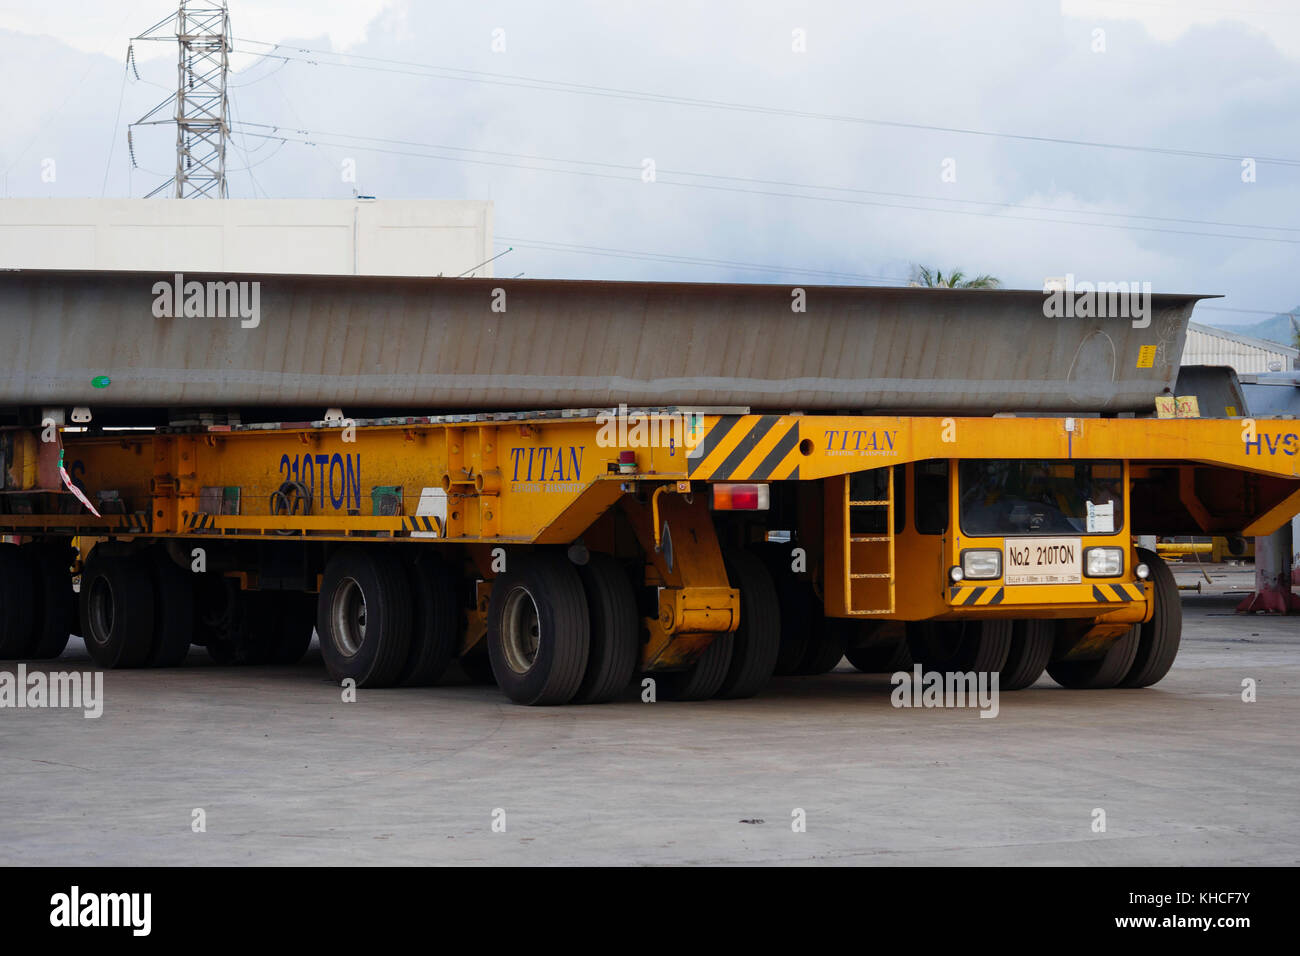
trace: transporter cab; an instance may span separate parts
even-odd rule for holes
[[[1172,573],[1154,552],[1135,546],[1143,534],[1267,534],[1300,512],[1300,494],[1286,421],[1080,417],[949,417],[751,414],[708,408],[634,410],[640,428],[611,431],[595,410],[110,431],[3,429],[4,486],[0,555],[0,657],[56,657],[75,631],[101,667],[176,666],[199,644],[219,663],[293,664],[316,633],[328,673],[363,687],[437,684],[455,659],[473,680],[496,683],[511,700],[525,704],[594,703],[626,696],[637,674],[653,677],[657,699],[745,698],[760,692],[773,675],[817,674],[847,659],[862,672],[888,672],[918,663],[927,670],[998,673],[1001,690],[1025,688],[1046,674],[1067,689],[1136,688],[1155,684],[1171,669],[1179,644],[1182,617]]]

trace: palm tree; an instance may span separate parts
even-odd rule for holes
[[[1000,280],[988,274],[982,274],[969,278],[960,270],[954,270],[945,275],[940,269],[933,270],[920,265],[914,266],[910,285],[931,288],[974,289],[994,289],[1002,287]]]

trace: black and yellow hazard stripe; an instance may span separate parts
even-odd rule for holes
[[[1127,602],[1141,600],[1143,595],[1141,584],[1133,584],[1115,583],[1113,584],[1094,584],[1092,589],[1094,598],[1099,602],[1108,603]]]
[[[402,520],[404,529],[409,533],[416,532],[429,532],[437,534],[441,533],[437,517],[431,516],[403,516]]]
[[[214,524],[215,516],[209,513],[195,512],[190,515],[187,524],[187,530],[195,532],[200,532],[212,529]]]
[[[114,524],[114,530],[127,534],[138,534],[147,533],[151,527],[150,515],[145,514],[127,514],[112,516],[117,519]]]
[[[799,421],[795,418],[774,415],[735,415],[719,417],[688,456],[690,478],[720,481],[798,480]]]
[[[1000,586],[955,586],[949,588],[949,602],[954,605],[961,606],[990,606],[1000,604],[1004,597],[1004,588]]]

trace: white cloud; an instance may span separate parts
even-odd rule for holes
[[[1300,11],[1291,0],[1166,0],[1060,0],[1061,14],[1073,18],[1098,20],[1129,20],[1141,23],[1152,37],[1164,43],[1173,43],[1195,26],[1228,23],[1241,24],[1268,37],[1278,48],[1293,57],[1300,57]]]
[[[63,0],[57,3],[33,3],[28,0],[5,0],[0,3],[0,28],[36,36],[49,35],[80,51],[107,55],[117,59],[124,57],[129,40],[175,12],[178,5],[170,0],[115,0],[110,5],[98,0]],[[346,3],[323,3],[310,0],[233,0],[228,4],[234,34],[275,43],[288,37],[327,37],[334,49],[346,49],[364,40],[368,24],[386,8],[394,5],[398,0],[350,0]],[[164,43],[137,44],[136,55],[141,59],[175,55],[174,47]]]
[[[1158,37],[1138,19],[1103,19],[1109,43],[1105,57],[1090,52],[1092,21],[1040,0],[914,0],[908,3],[659,0],[654,6],[569,0],[561,8],[525,0],[490,4],[372,3],[350,20],[355,54],[455,68],[903,122],[1228,153],[1230,160],[1090,148],[540,90],[378,71],[373,59],[349,68],[236,60],[232,86],[237,125],[229,161],[232,196],[350,197],[339,162],[355,159],[359,190],[386,198],[492,198],[499,234],[552,242],[877,275],[905,275],[910,262],[996,274],[1011,285],[1038,287],[1047,275],[1149,280],[1162,291],[1229,293],[1228,306],[1289,309],[1299,301],[1300,232],[1271,231],[1261,243],[1232,238],[1235,228],[1204,223],[1100,217],[1114,228],[1080,225],[1089,211],[1298,228],[1285,217],[1300,204],[1294,166],[1260,164],[1258,183],[1242,183],[1237,155],[1300,157],[1300,126],[1285,121],[1300,98],[1300,68],[1267,36],[1229,17]],[[100,195],[140,195],[165,179],[175,156],[170,127],[135,132],[136,170],[127,161],[124,126],[156,104],[175,80],[174,64],[142,63],[140,84],[116,62],[69,51],[53,19],[46,38],[4,34],[0,15],[0,83],[28,94],[0,100],[0,165],[10,195]],[[499,262],[498,275],[770,281],[794,278],[715,266],[639,261],[521,247]],[[643,156],[670,169],[969,201],[955,212],[923,211],[940,204],[898,196],[838,193],[856,202],[821,202],[735,190],[643,185],[637,174]],[[510,157],[474,155],[478,164],[367,150],[365,141],[326,147],[330,132],[631,166],[628,180],[523,170]],[[278,22],[244,28],[253,0],[236,0],[235,35],[327,48],[333,14],[309,15],[299,4],[257,4]],[[316,146],[266,142],[238,120],[311,130]],[[60,161],[56,185],[39,179],[44,156]],[[807,29],[807,53],[791,52],[791,30]],[[492,53],[492,30],[506,29],[508,51]],[[939,178],[945,157],[957,159],[956,183]],[[978,206],[980,202],[1043,206],[1048,212]],[[112,129],[117,100],[124,88],[121,125]],[[153,21],[132,13],[131,31]]]

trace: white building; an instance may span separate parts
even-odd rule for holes
[[[1181,361],[1181,365],[1212,365],[1233,367],[1239,375],[1275,371],[1288,371],[1296,368],[1300,350],[1271,341],[1238,334],[1193,322],[1189,326]]]
[[[493,205],[488,201],[395,200],[0,199],[0,268],[337,274],[490,277],[493,239]]]

